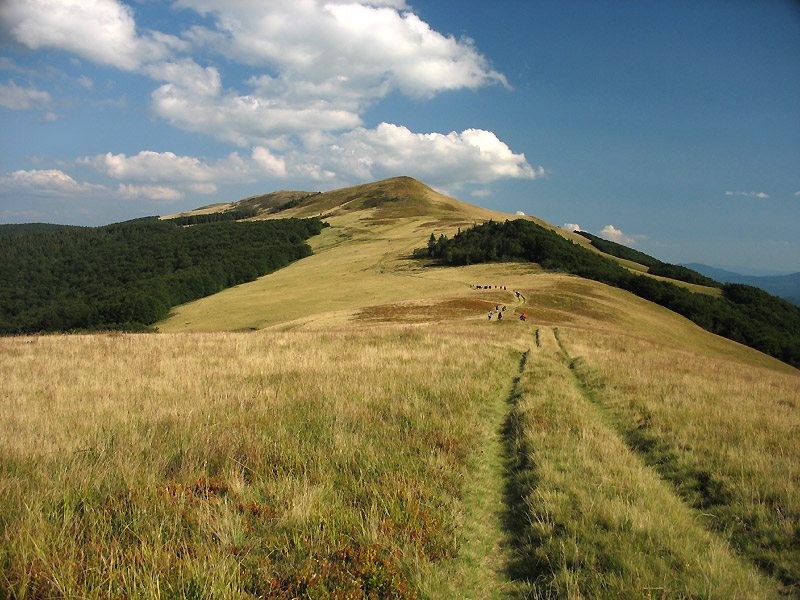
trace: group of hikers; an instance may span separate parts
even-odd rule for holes
[[[488,319],[492,320],[496,312],[497,319],[498,321],[502,320],[503,316],[507,309],[505,305],[501,308],[499,304],[497,304],[494,310],[490,310],[488,314]],[[495,289],[507,291],[506,286],[490,285],[483,286],[481,285],[475,285],[475,289]],[[514,289],[514,293],[517,299],[524,299],[520,291]],[[521,321],[527,321],[527,315],[523,312],[519,317]]]
[[[507,309],[505,305],[501,308],[497,304],[494,311],[490,310],[488,314],[488,319],[491,321],[495,312],[497,313],[497,321],[502,320],[503,316]],[[519,318],[522,321],[526,321],[527,316],[524,311]]]

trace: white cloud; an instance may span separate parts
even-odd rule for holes
[[[470,128],[458,133],[415,133],[402,126],[384,122],[372,130],[363,127],[362,115],[373,104],[395,91],[420,100],[444,91],[507,84],[505,77],[494,69],[471,41],[436,32],[409,9],[405,0],[365,0],[361,2],[317,0],[270,1],[178,0],[174,4],[208,17],[211,26],[194,26],[179,38],[156,31],[137,31],[133,8],[119,0],[0,0],[0,21],[14,39],[32,49],[55,47],[92,61],[145,75],[158,83],[150,95],[152,111],[173,126],[250,148],[250,157],[233,156],[213,162],[173,154],[144,151],[134,156],[108,153],[78,161],[127,184],[144,183],[156,186],[210,185],[268,177],[302,177],[314,180],[352,182],[408,174],[442,189],[459,189],[465,184],[486,184],[500,178],[535,178],[547,174],[543,167],[532,167],[522,153],[515,153],[491,131]],[[49,102],[48,93],[17,87],[5,86],[6,102],[22,107]],[[235,70],[219,72],[236,61],[250,67],[236,89]],[[211,65],[200,65],[198,55],[213,61],[213,51],[225,57]],[[85,75],[76,81],[88,89],[95,84]]]
[[[141,36],[137,35],[133,12],[129,7],[114,0],[18,0],[4,0],[0,5],[0,20],[16,40],[32,49],[47,47],[63,49],[98,63],[111,65],[126,70],[136,70],[142,63],[165,59],[174,49],[187,48],[186,43],[174,37],[156,32]]]
[[[207,163],[195,157],[181,156],[168,152],[143,151],[134,156],[108,153],[91,157],[85,157],[78,160],[79,164],[91,166],[100,172],[119,180],[156,183],[182,183],[195,184],[232,182],[250,178],[251,166],[236,153],[213,163]]]
[[[516,215],[521,216],[526,216],[526,213],[520,210],[519,209],[516,213]]]
[[[218,187],[212,183],[198,183],[196,184],[189,184],[188,187],[193,192],[206,195],[214,194],[218,191]]]
[[[566,223],[562,225],[562,229],[564,229],[568,231],[581,231],[581,227],[577,224],[573,223]]]
[[[286,163],[283,159],[275,156],[267,149],[261,146],[253,148],[252,157],[256,165],[262,169],[268,175],[276,177],[285,177],[287,173]]]
[[[283,136],[305,132],[343,130],[357,126],[362,123],[359,115],[350,111],[339,109],[323,101],[308,106],[293,106],[278,99],[263,98],[257,95],[241,95],[230,94],[211,96],[198,95],[181,86],[170,83],[162,86],[153,92],[152,99],[155,112],[176,127],[209,135],[218,139],[244,146],[249,144],[274,145],[275,141]]]
[[[23,110],[50,104],[52,99],[49,93],[45,91],[38,90],[34,88],[18,86],[12,79],[8,85],[0,84],[0,106],[11,109],[18,110]]]
[[[195,43],[209,45],[228,57],[248,64],[271,67],[288,76],[292,82],[317,85],[332,83],[342,93],[356,90],[359,96],[374,97],[377,88],[382,96],[393,88],[416,97],[424,97],[446,89],[473,88],[492,83],[506,84],[505,78],[490,68],[486,59],[476,51],[471,42],[443,35],[433,30],[411,11],[398,12],[406,7],[406,2],[329,2],[325,0],[307,0],[288,2],[230,2],[219,0],[179,0],[178,5],[215,17],[216,29],[195,27],[188,35]]]
[[[128,184],[120,184],[117,190],[117,194],[124,199],[130,199],[145,198],[151,200],[170,202],[182,199],[185,193],[170,187],[164,186],[144,185],[140,186]]]
[[[80,85],[86,89],[92,89],[94,86],[94,81],[86,75],[82,75],[78,77],[77,81]]]
[[[734,196],[753,197],[757,198],[764,199],[770,198],[770,196],[763,192],[733,191],[726,191],[725,194],[727,196]]]
[[[502,177],[510,177],[532,179],[546,174],[543,168],[535,169],[528,164],[523,154],[515,154],[490,131],[469,129],[460,133],[452,132],[446,135],[438,133],[415,133],[404,127],[382,122],[376,129],[359,128],[341,135],[335,143],[314,157],[330,170],[363,180],[378,179],[403,174],[418,178],[435,187],[459,189],[465,184],[472,183],[484,184]]]
[[[193,27],[184,37],[198,47],[209,48],[233,60],[267,71],[248,78],[249,93],[221,89],[218,76],[211,84],[202,83],[207,79],[199,66],[187,60],[153,64],[145,69],[151,77],[168,81],[151,94],[154,112],[175,126],[245,146],[249,144],[274,147],[290,135],[346,131],[362,125],[361,115],[372,104],[395,90],[416,98],[428,98],[442,91],[507,83],[503,75],[493,70],[471,42],[441,35],[407,10],[405,2],[387,0],[380,2],[327,2],[319,0],[284,2],[224,2],[220,0],[181,0],[178,4],[214,18],[215,28]]]
[[[61,170],[51,169],[49,170],[20,170],[6,176],[0,176],[0,187],[3,191],[3,195],[9,195],[22,193],[40,196],[71,197],[82,195],[95,195],[108,193],[108,189],[101,185],[86,183],[79,183]]]
[[[606,225],[599,234],[602,237],[608,240],[622,244],[631,245],[635,244],[635,239],[628,235],[624,234],[621,230],[617,229],[612,225]]]
[[[437,133],[413,133],[405,127],[384,123],[373,129],[360,128],[338,135],[310,136],[307,148],[288,148],[282,154],[262,146],[254,146],[249,157],[241,157],[237,152],[213,162],[167,152],[143,151],[133,156],[109,153],[78,159],[78,164],[89,166],[106,175],[121,181],[164,185],[199,184],[217,184],[257,180],[265,177],[282,178],[291,177],[325,181],[337,180],[344,182],[377,180],[402,174],[416,177],[435,187],[457,190],[468,184],[485,184],[502,177],[535,178],[545,174],[544,169],[530,167],[523,154],[515,154],[491,132],[472,129],[445,135]],[[490,190],[478,190],[477,195],[490,195]]]

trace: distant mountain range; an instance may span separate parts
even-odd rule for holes
[[[754,286],[780,297],[800,307],[800,272],[785,275],[763,276],[742,275],[738,273],[698,263],[691,263],[681,265],[724,283],[740,283]]]

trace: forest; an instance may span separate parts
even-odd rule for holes
[[[166,317],[172,307],[257,278],[311,254],[307,239],[319,233],[327,224],[317,219],[283,219],[241,222],[225,219],[195,219],[191,227],[185,218],[166,220],[149,217],[101,227],[61,228],[21,228],[0,236],[0,334],[119,329],[126,330],[146,330],[155,322]]]
[[[428,257],[450,266],[497,261],[524,261],[537,263],[545,269],[569,273],[624,289],[638,296],[663,306],[691,320],[708,331],[752,347],[800,369],[800,308],[784,300],[755,287],[741,284],[714,284],[723,289],[723,297],[717,297],[693,292],[676,284],[633,273],[616,262],[571,242],[556,233],[527,220],[518,219],[501,223],[491,221],[460,232],[452,238],[431,236],[427,248],[417,249],[414,254],[420,258]],[[613,252],[602,250],[613,255],[623,254],[618,248],[611,248]],[[622,257],[636,260],[633,253]]]
[[[722,287],[721,283],[686,267],[663,262],[644,253],[615,242],[607,240],[587,232],[581,231],[575,231],[580,235],[590,240],[592,246],[605,253],[616,257],[633,261],[648,267],[648,273],[690,283],[712,287]]]

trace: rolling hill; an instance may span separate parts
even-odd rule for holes
[[[430,240],[491,220],[513,218],[448,198],[408,177],[329,192],[282,192],[224,205],[225,209],[256,209],[259,219],[320,216],[331,226],[308,240],[315,253],[263,277],[179,307],[157,326],[161,333],[0,337],[0,535],[0,591],[9,598],[81,597],[274,598],[775,598],[800,596],[800,411],[800,371],[750,348],[709,333],[676,313],[613,286],[517,261],[445,267],[412,256]],[[589,239],[527,217],[589,250]],[[624,267],[644,274],[646,266],[619,258]]]

